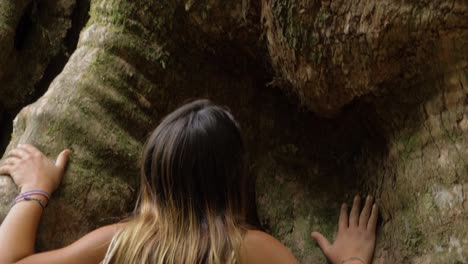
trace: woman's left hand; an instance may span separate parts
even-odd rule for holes
[[[28,144],[20,144],[8,153],[7,158],[0,166],[0,174],[5,174],[10,175],[16,184],[21,190],[23,192],[30,190],[42,190],[51,193],[56,190],[60,183],[69,155],[71,152],[68,148],[59,154],[55,163],[46,157],[43,153],[33,146]]]
[[[367,197],[364,208],[361,211],[361,199],[358,194],[354,199],[353,206],[349,215],[346,204],[342,205],[339,221],[337,238],[332,245],[322,234],[315,232],[312,233],[312,237],[318,244],[330,263],[336,264],[343,263],[371,263],[375,248],[376,232],[376,228],[378,216],[378,208],[371,196]]]

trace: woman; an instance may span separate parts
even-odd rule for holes
[[[167,116],[151,135],[146,144],[141,165],[141,187],[139,199],[134,215],[126,222],[103,227],[90,233],[68,247],[43,253],[34,253],[35,234],[42,211],[49,201],[49,195],[59,186],[70,150],[65,150],[59,155],[55,164],[51,163],[41,152],[31,145],[20,145],[8,153],[7,158],[0,167],[0,174],[10,174],[21,192],[0,228],[0,264],[21,263],[47,264],[62,263],[269,263],[297,263],[296,259],[284,245],[266,233],[250,228],[246,222],[248,200],[246,196],[247,182],[245,170],[245,152],[239,126],[227,110],[206,100],[198,100],[183,106]],[[360,198],[356,196],[349,216],[345,203],[341,209],[338,235],[333,245],[317,231],[311,234],[331,263],[370,264],[375,244],[375,231],[377,219],[377,208],[370,197],[366,199],[364,207],[360,210]]]

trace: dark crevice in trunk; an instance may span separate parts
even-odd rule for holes
[[[72,15],[72,27],[70,28],[65,40],[69,54],[75,50],[77,46],[80,32],[84,28],[90,17],[89,15],[90,5],[90,0],[78,0],[76,6]]]
[[[58,76],[65,66],[69,58],[76,48],[78,43],[80,33],[82,29],[86,24],[89,19],[89,12],[90,4],[89,0],[84,1],[77,1],[76,6],[73,12],[72,17],[72,26],[68,31],[64,41],[64,48],[61,52],[51,59],[50,63],[45,70],[42,78],[35,86],[34,93],[30,100],[27,104],[34,102],[42,96],[47,90],[53,80]]]
[[[11,138],[11,134],[13,129],[13,122],[14,116],[7,112],[8,111],[1,112],[0,110],[0,128],[1,126],[0,133],[0,159],[6,149],[7,145],[8,145]]]
[[[19,112],[21,108],[38,100],[47,90],[54,79],[58,76],[65,66],[77,46],[80,32],[86,24],[89,19],[90,0],[86,0],[84,1],[77,1],[77,2],[72,15],[72,25],[68,31],[64,41],[62,51],[52,58],[45,70],[41,80],[35,84],[34,92],[26,103],[19,108],[0,113],[2,116],[0,126],[1,124],[0,137],[0,154],[3,154],[10,140],[13,127],[12,121]],[[20,51],[24,45],[28,35],[28,30],[32,29],[35,19],[37,6],[35,1],[32,1],[25,10],[17,28],[14,43],[15,48]]]
[[[27,36],[29,36],[29,33],[36,21],[37,6],[35,1],[31,1],[26,7],[24,10],[20,20],[16,28],[14,42],[14,46],[19,52],[23,49],[25,44],[27,40]]]

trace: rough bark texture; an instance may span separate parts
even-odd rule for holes
[[[310,238],[311,230],[321,230],[331,239],[335,230],[340,202],[350,200],[356,192],[371,193],[379,199],[382,215],[375,263],[468,263],[468,138],[467,33],[466,4],[461,1],[419,1],[412,3],[393,1],[250,1],[205,0],[180,2],[170,1],[91,0],[90,19],[81,33],[78,45],[65,67],[38,101],[22,110],[15,120],[10,148],[21,142],[33,143],[52,157],[67,146],[74,152],[62,185],[44,215],[38,238],[39,249],[49,249],[66,245],[94,228],[119,220],[132,210],[138,183],[138,157],[145,138],[163,116],[189,98],[205,96],[230,107],[242,125],[251,161],[250,172],[256,179],[256,197],[260,225],[290,247],[302,263],[320,263],[325,260]],[[6,213],[16,188],[8,178],[0,175],[0,220]],[[33,87],[42,77],[30,78],[19,87]],[[0,52],[0,69],[4,69],[5,56]],[[5,33],[0,33],[0,45],[5,42]],[[2,102],[9,98],[0,92]]]
[[[0,151],[3,152],[10,137],[12,120],[22,107],[35,101],[45,92],[53,79],[62,70],[70,55],[76,47],[79,32],[87,20],[87,12],[89,8],[89,0],[85,0],[77,2],[73,0],[48,1],[26,0],[2,0],[0,4],[0,104],[1,114],[0,125],[2,129],[0,133]]]
[[[467,4],[460,1],[401,2],[389,1],[266,1],[262,5],[262,20],[265,25],[268,47],[277,76],[273,83],[294,92],[308,108],[324,115],[335,113],[352,100],[356,101],[350,108],[359,113],[357,125],[363,125],[370,136],[352,152],[352,158],[345,160],[351,164],[361,190],[368,190],[381,199],[382,215],[382,227],[377,254],[378,263],[464,263],[468,262],[467,207],[468,154],[467,137],[468,91],[466,78],[467,62]],[[260,210],[273,220],[272,226],[280,229],[272,232],[286,240],[295,250],[307,248],[306,238],[296,239],[311,230],[306,228],[315,215],[303,212],[309,206],[321,208],[311,202],[304,204],[311,190],[311,175],[300,183],[295,179],[297,172],[286,173],[274,169],[279,176],[273,181],[265,192],[265,206],[259,204]],[[287,201],[277,208],[271,206],[274,191],[279,194],[276,199]],[[292,192],[297,196],[292,204],[288,200]],[[274,168],[281,164],[273,159]],[[285,181],[291,183],[278,188]],[[311,207],[305,212],[313,212]]]
[[[50,60],[61,52],[62,46],[68,30],[71,26],[71,16],[76,2],[71,0],[51,1],[42,1],[28,0],[13,1],[5,0],[0,3],[0,104],[6,109],[16,109],[29,102],[35,91],[36,84],[41,80]]]
[[[370,0],[362,1],[344,1],[262,0],[262,20],[265,26],[269,50],[274,67],[278,73],[279,85],[288,87],[299,96],[304,104],[312,110],[324,114],[333,113],[357,97],[382,89],[382,84],[392,82],[399,85],[419,82],[427,78],[427,73],[436,58],[433,48],[436,43],[448,33],[466,29],[468,23],[466,17],[466,3],[462,1],[395,1],[391,0],[379,1]],[[402,82],[396,83],[397,78]]]

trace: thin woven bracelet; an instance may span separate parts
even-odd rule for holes
[[[366,264],[364,260],[358,257],[350,257],[352,258],[345,259],[341,261],[341,264],[345,264],[346,262],[353,261],[358,261],[362,263],[362,264]]]
[[[36,192],[32,192],[25,194],[21,194],[16,197],[15,200],[15,201],[19,201],[20,200],[25,198],[23,197],[29,197],[33,195],[39,195],[45,197],[47,200],[48,201],[50,200],[49,197],[42,193]]]
[[[11,207],[12,207],[18,203],[20,202],[27,201],[34,201],[38,202],[39,205],[44,209],[46,208],[48,204],[45,204],[43,200],[27,196],[24,197],[20,200],[16,200],[12,203]]]
[[[49,200],[50,200],[50,194],[47,192],[40,190],[30,190],[32,191],[23,192],[25,193],[21,193],[15,198],[18,199],[23,198],[25,196],[29,195],[36,194],[44,196]]]

